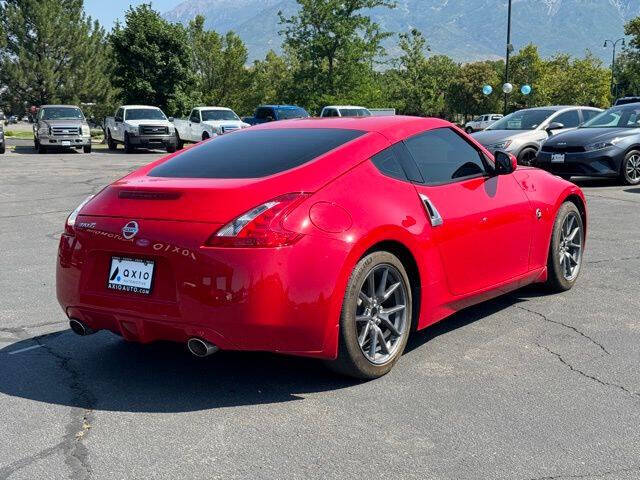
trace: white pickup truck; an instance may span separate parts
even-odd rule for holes
[[[251,126],[243,121],[231,109],[222,107],[206,106],[204,107],[197,107],[192,109],[187,119],[176,119],[173,121],[176,131],[176,135],[177,145],[179,149],[186,143],[195,143],[243,128]]]
[[[165,114],[157,107],[137,105],[127,105],[118,108],[114,117],[106,117],[105,122],[105,129],[108,146],[110,150],[115,150],[118,143],[123,144],[127,153],[133,152],[137,147],[148,148],[162,148],[171,153],[176,151],[176,140],[175,129],[171,118],[167,118]]]

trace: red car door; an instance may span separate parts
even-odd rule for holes
[[[524,274],[529,270],[529,256],[534,220],[534,213],[529,201],[513,175],[491,175],[491,168],[483,154],[470,142],[451,128],[442,128],[425,132],[406,140],[405,144],[424,181],[414,185],[425,206],[425,213],[431,217],[432,234],[438,246],[451,294],[462,295],[492,287]]]

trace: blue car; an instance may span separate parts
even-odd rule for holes
[[[535,166],[565,178],[573,176],[585,176],[611,178],[617,178],[624,185],[640,185],[640,103],[632,103],[613,107],[601,113],[574,130],[554,135],[544,143],[534,162]]]
[[[304,109],[294,105],[263,105],[256,108],[255,113],[253,117],[244,117],[242,120],[246,123],[253,125],[275,121],[299,118],[307,118],[311,115]]]

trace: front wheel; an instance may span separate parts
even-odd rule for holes
[[[125,132],[124,139],[124,149],[126,153],[132,153],[134,152],[134,148],[130,142],[129,135],[126,133]]]
[[[469,134],[473,133],[474,131],[471,127],[467,127],[465,130],[466,133]]]
[[[166,152],[168,153],[172,153],[176,152],[176,145],[172,144],[167,144],[166,148]]]
[[[633,150],[626,154],[621,166],[620,180],[626,185],[636,185],[640,184],[640,151]]]
[[[574,203],[567,201],[560,208],[557,214],[552,233],[547,262],[548,275],[546,286],[553,292],[567,291],[573,287],[580,273],[583,259],[584,237],[584,230],[583,221],[579,211]]]
[[[2,142],[0,145],[0,154],[4,154],[6,150],[5,142]]]
[[[523,165],[528,166],[532,165],[537,155],[537,150],[534,148],[526,148],[519,153],[517,160],[519,165]]]
[[[401,261],[391,253],[384,251],[379,251],[362,258],[355,267],[348,282],[340,319],[339,348],[337,359],[330,363],[330,367],[342,374],[361,379],[373,379],[384,375],[390,371],[402,354],[407,342],[412,322],[412,297],[409,278]]]
[[[87,154],[92,152],[92,145],[85,145],[83,148],[84,153],[88,153]]]

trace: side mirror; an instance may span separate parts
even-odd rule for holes
[[[549,124],[545,129],[550,136],[552,133],[552,131],[561,129],[565,128],[564,124],[557,122],[553,122]]]
[[[515,156],[503,150],[496,150],[494,154],[495,166],[495,171],[497,175],[508,175],[512,173],[516,170],[517,166],[517,160]]]
[[[172,123],[174,122],[174,117],[168,117],[168,121]]]

